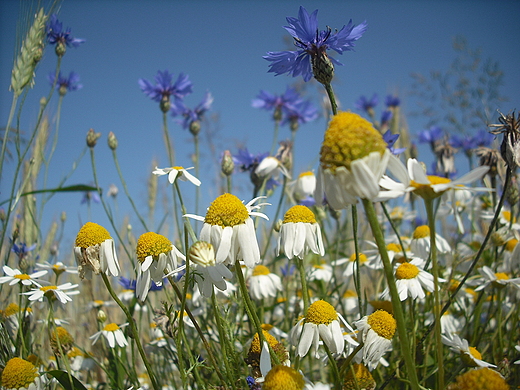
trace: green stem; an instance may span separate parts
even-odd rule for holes
[[[334,92],[331,84],[329,83],[324,85],[325,88],[331,104],[331,107],[333,115],[337,115],[337,105]]]
[[[303,312],[305,316],[307,310],[310,305],[310,298],[306,279],[306,275],[303,258],[296,257],[292,260],[295,260],[297,265],[300,276],[301,285],[302,291],[302,296],[304,304],[304,308]]]
[[[399,337],[402,355],[407,369],[408,378],[410,381],[410,385],[413,390],[419,390],[420,388],[415,365],[410,348],[410,344],[405,319],[394,276],[391,262],[388,255],[384,238],[373,203],[370,200],[362,199],[363,204],[368,222],[379,250],[383,263],[385,275],[390,293],[394,315],[397,325],[397,329]]]
[[[200,156],[199,143],[199,139],[198,135],[194,135],[195,158],[195,175],[198,179],[200,176]],[[195,214],[199,215],[198,214],[200,199],[200,186],[196,186],[195,208]]]
[[[278,142],[279,125],[280,121],[279,120],[275,120],[274,123],[275,123],[273,135],[273,139],[271,148],[270,153],[271,157],[273,155],[276,149],[276,146]]]
[[[11,123],[13,119],[18,99],[18,95],[13,95],[13,97],[8,119],[4,134],[0,156],[0,182],[1,184],[1,179],[4,159],[7,146],[8,139],[8,135],[10,130]]]

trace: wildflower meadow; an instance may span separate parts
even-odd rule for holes
[[[136,79],[134,87],[162,127],[147,129],[140,139],[143,144],[158,138],[167,161],[151,166],[141,194],[131,191],[139,179],[121,163],[117,154],[126,132],[82,129],[83,149],[76,152],[76,162],[57,185],[49,162],[59,154],[60,120],[68,114],[65,102],[84,87],[70,54],[89,44],[88,37],[76,37],[73,20],[61,20],[58,7],[50,5],[28,14],[13,61],[8,118],[2,118],[0,161],[0,388],[5,389],[222,389],[231,390],[520,389],[520,197],[517,171],[520,164],[520,117],[514,102],[503,103],[495,92],[477,88],[465,102],[459,99],[469,87],[461,82],[454,91],[444,88],[448,129],[428,107],[437,77],[416,77],[416,97],[425,104],[419,115],[431,120],[426,129],[408,129],[400,94],[367,94],[348,104],[335,90],[336,79],[371,27],[369,21],[345,19],[344,25],[329,27],[316,10],[301,6],[290,15],[275,15],[290,43],[288,50],[259,53],[258,61],[283,84],[278,93],[259,88],[249,105],[271,118],[272,129],[259,136],[269,140],[271,149],[258,153],[254,144],[206,150],[201,140],[213,120],[211,114],[218,96],[207,90],[193,106],[185,98],[199,88],[186,69],[161,69]],[[44,210],[53,198],[72,203],[80,196],[90,215],[77,229],[65,213],[52,223],[45,220]],[[299,135],[304,127],[320,134],[319,154],[305,156],[309,169],[299,171],[293,160],[296,150],[307,140]],[[492,87],[500,85],[500,72],[490,62],[479,82]],[[36,108],[29,107],[35,82],[49,87]],[[68,180],[81,160],[89,166],[89,176],[73,183]],[[105,189],[98,177],[110,168],[118,181]],[[46,74],[39,64],[44,55],[53,59],[54,69]],[[131,158],[150,163],[136,144]],[[181,166],[182,154],[191,153],[191,165]],[[109,152],[113,158],[100,158],[100,149]],[[119,209],[117,200],[123,198],[128,209]],[[65,237],[72,237],[74,245],[64,246]],[[208,165],[218,173],[209,180]],[[325,128],[316,125],[317,118],[324,118]],[[319,94],[320,108],[310,94]],[[313,82],[315,89],[301,88]]]

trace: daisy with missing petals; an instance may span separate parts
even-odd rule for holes
[[[457,334],[451,333],[441,335],[443,344],[449,346],[452,351],[460,354],[462,359],[465,364],[471,367],[497,367],[494,365],[486,362],[482,360],[482,356],[477,349],[473,347],[469,347],[468,341],[460,338]]]
[[[351,332],[354,331],[336,311],[333,306],[323,300],[318,300],[310,305],[304,318],[300,319],[291,332],[291,336],[292,343],[297,347],[297,356],[304,357],[312,347],[315,356],[318,356],[319,340],[321,338],[332,354],[339,354],[343,352],[345,342],[339,320],[341,319]]]
[[[428,225],[421,225],[416,228],[413,233],[412,239],[410,242],[410,248],[413,254],[423,259],[428,259],[431,250],[430,233],[430,229]],[[435,236],[436,246],[437,250],[439,254],[444,254],[450,252],[451,248],[448,242],[442,237],[437,232]]]
[[[55,299],[59,300],[63,304],[73,301],[70,295],[74,295],[79,294],[79,291],[66,291],[78,287],[78,284],[73,284],[69,282],[58,286],[54,285],[40,287],[37,289],[33,289],[30,291],[22,294],[27,295],[30,302],[35,300],[42,301],[45,295],[49,300]]]
[[[340,112],[332,118],[325,134],[320,153],[320,167],[318,171],[315,197],[317,204],[322,204],[324,197],[333,209],[342,209],[357,202],[357,198],[376,200],[380,191],[379,182],[385,171],[390,160],[395,159],[389,150],[381,134],[373,127],[371,123],[357,114],[349,112]]]
[[[482,283],[476,289],[475,287],[475,292],[481,291],[491,284],[494,287],[499,288],[503,288],[508,285],[512,285],[515,287],[520,289],[520,278],[515,278],[511,279],[507,273],[500,272],[495,274],[492,269],[486,266],[484,266],[478,270],[482,277],[482,278],[478,280],[478,283]]]
[[[253,203],[261,197],[255,198],[245,205],[235,196],[229,193],[225,193],[214,200],[208,209],[205,217],[189,214],[184,216],[204,222],[199,239],[211,243],[216,250],[216,263],[221,264],[234,264],[236,260],[243,260],[245,264],[248,268],[253,268],[256,264],[260,262],[260,253],[253,221],[250,216],[258,216],[268,220],[268,218],[265,214],[253,211],[268,203],[253,205]]]
[[[109,323],[100,331],[89,337],[93,341],[92,344],[96,343],[102,334],[105,337],[111,349],[112,348],[116,348],[116,342],[119,347],[124,347],[128,345],[127,341],[122,330],[122,328],[128,325],[128,323],[123,324],[120,326],[114,323]]]
[[[10,390],[36,390],[43,389],[44,387],[42,380],[35,365],[28,361],[17,357],[15,357],[8,360],[1,374],[1,378],[0,383],[3,389]]]
[[[396,330],[396,322],[393,316],[384,310],[378,310],[368,316],[366,316],[354,323],[359,331],[358,337],[363,344],[361,353],[363,363],[371,370],[375,369],[384,353],[391,349],[392,339]]]
[[[278,255],[282,247],[285,254],[289,259],[296,257],[302,259],[309,250],[323,257],[325,253],[320,227],[316,220],[314,213],[308,207],[301,205],[296,205],[289,209],[285,214],[280,230],[278,242]]]
[[[183,181],[188,181],[196,186],[200,186],[201,181],[187,171],[190,169],[193,169],[193,167],[188,168],[184,168],[180,166],[174,166],[176,167],[165,168],[161,168],[155,167],[155,169],[152,173],[158,176],[168,175],[168,179],[171,184],[173,184],[177,178]]]
[[[37,279],[46,274],[47,274],[47,270],[38,271],[29,275],[23,273],[17,269],[12,269],[6,265],[2,267],[6,276],[0,277],[0,284],[9,283],[9,285],[14,285],[20,282],[25,286],[35,285],[39,287],[41,286]]]
[[[394,272],[396,280],[396,284],[398,291],[400,300],[403,301],[410,297],[414,300],[418,298],[422,299],[426,296],[424,290],[431,292],[434,290],[433,275],[423,270],[425,263],[425,261],[419,258],[414,258],[409,262],[397,263],[394,268]],[[388,299],[390,295],[388,288],[381,294],[381,299],[384,300]],[[445,280],[439,279],[440,282]]]
[[[280,277],[278,275],[271,273],[267,267],[263,265],[256,265],[252,272],[251,276],[248,279],[249,290],[252,297],[258,300],[265,298],[271,297],[275,297],[278,291],[282,291],[282,285]]]
[[[148,293],[152,281],[158,286],[162,286],[162,281],[165,275],[177,269],[178,259],[185,260],[185,256],[165,237],[159,234],[152,232],[148,232],[141,235],[137,241],[136,252],[138,262],[137,267],[136,294],[139,300],[144,301]]]
[[[118,276],[120,269],[113,239],[105,228],[95,223],[87,222],[80,230],[76,238],[74,251],[76,260],[78,264],[78,271],[81,279],[85,278],[90,279],[93,271],[97,275],[101,272],[107,273],[113,276]]]

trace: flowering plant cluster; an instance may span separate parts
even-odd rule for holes
[[[252,155],[247,148],[221,152],[222,191],[200,213],[201,193],[212,185],[200,175],[199,135],[203,130],[214,98],[209,91],[195,108],[188,108],[183,99],[195,89],[187,74],[158,71],[154,81],[138,79],[138,86],[161,110],[168,166],[151,170],[148,199],[153,210],[159,186],[167,187],[167,210],[174,210],[156,223],[133,201],[117,159],[118,138],[111,132],[107,139],[126,195],[133,209],[125,225],[110,208],[119,193],[115,185],[103,196],[97,177],[96,152],[101,135],[90,128],[86,137],[94,184],[38,190],[43,149],[48,162],[56,150],[55,138],[46,149],[50,125],[39,115],[30,145],[15,144],[28,149],[17,162],[16,178],[22,175],[26,152],[32,168],[21,184],[16,180],[1,212],[0,341],[0,385],[2,389],[262,389],[269,390],[338,389],[508,389],[520,382],[520,304],[520,256],[519,191],[515,176],[520,161],[519,116],[502,114],[490,131],[464,137],[445,134],[437,127],[417,133],[418,141],[429,143],[436,164],[429,171],[417,156],[402,120],[399,96],[388,95],[380,121],[374,116],[379,96],[361,97],[353,106],[368,118],[346,109],[338,110],[332,84],[335,65],[342,65],[327,52],[347,53],[367,30],[367,23],[320,30],[316,13],[300,7],[298,17],[287,17],[288,30],[298,50],[266,53],[270,72],[318,80],[328,96],[329,120],[314,171],[296,172],[292,152],[300,126],[311,126],[319,113],[312,100],[290,85],[282,95],[261,90],[251,105],[271,112],[274,126],[272,151]],[[17,98],[32,83],[35,55],[47,45],[56,47],[57,67],[50,75],[50,98],[58,90],[59,108],[67,93],[81,89],[77,73],[62,76],[60,69],[67,48],[78,48],[86,40],[73,38],[57,17],[38,12],[13,69],[13,106],[25,104]],[[64,250],[56,223],[43,237],[38,219],[50,193],[83,191],[89,207],[91,198],[103,205],[109,226],[90,221],[73,230],[61,217],[61,229],[75,237],[73,246]],[[178,166],[168,116],[193,135],[194,167]],[[233,181],[240,181],[248,172],[252,194],[242,200]],[[472,168],[460,176],[453,156],[462,149]],[[5,128],[0,159],[0,181],[9,131],[15,124],[11,115]],[[291,139],[279,142],[279,126],[289,126]],[[503,138],[500,147],[493,143],[494,138]]]

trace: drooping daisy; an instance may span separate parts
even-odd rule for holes
[[[277,178],[280,173],[287,177],[290,177],[289,173],[278,158],[272,156],[268,156],[261,160],[257,167],[255,168],[254,173],[256,176],[265,180],[272,178]]]
[[[301,259],[309,250],[321,256],[325,253],[320,227],[316,220],[314,213],[308,207],[301,205],[296,205],[289,209],[285,214],[280,230],[278,242],[278,255],[282,247],[286,256],[290,259],[297,257]]]
[[[318,280],[323,281],[327,283],[332,279],[333,274],[333,270],[331,266],[323,262],[319,262],[321,263],[316,263],[311,265],[307,272],[306,276],[308,281],[313,281]]]
[[[171,184],[173,184],[177,178],[183,181],[188,181],[196,186],[200,186],[201,181],[187,171],[194,168],[192,167],[188,168],[184,168],[180,166],[174,166],[176,167],[162,168],[155,167],[155,169],[152,173],[158,176],[168,175],[168,179]]]
[[[314,204],[314,199],[310,197],[312,197],[314,193],[316,186],[316,177],[312,171],[307,171],[300,174],[296,180],[289,183],[288,186],[290,188],[292,195],[297,203],[308,205],[307,203],[310,199],[312,204]]]
[[[248,279],[248,284],[250,293],[253,298],[258,300],[271,297],[275,297],[278,291],[282,291],[282,286],[281,279],[278,275],[271,273],[267,267],[263,265],[256,265],[251,275]]]
[[[58,286],[54,285],[40,287],[37,289],[33,289],[28,292],[22,294],[27,295],[30,301],[36,301],[34,300],[42,301],[45,296],[51,300],[55,298],[63,304],[73,301],[70,295],[74,295],[79,294],[79,290],[71,291],[67,291],[78,287],[78,284],[73,284],[69,282]]]
[[[108,273],[109,275],[118,276],[120,269],[113,239],[105,228],[95,223],[87,222],[80,230],[76,238],[74,251],[76,260],[78,264],[78,270],[80,278],[85,278],[90,279],[93,271],[97,275],[101,272]]]
[[[214,200],[208,209],[205,217],[189,214],[184,216],[204,222],[199,239],[211,243],[216,250],[216,263],[230,264],[234,264],[236,260],[243,260],[247,267],[252,268],[260,261],[260,253],[256,236],[254,224],[250,216],[258,216],[269,220],[265,214],[254,211],[266,203],[255,205],[252,204],[261,197],[253,199],[245,205],[235,196],[229,193],[225,193]]]
[[[455,382],[451,384],[447,387],[447,390],[486,390],[490,389],[495,390],[509,390],[511,389],[502,375],[498,372],[489,368],[483,367],[485,368],[472,369],[463,374],[460,375],[455,378]]]
[[[451,333],[441,335],[442,343],[450,347],[452,351],[460,354],[464,363],[471,367],[497,367],[494,365],[486,362],[482,360],[482,356],[478,350],[473,347],[469,347],[468,341],[460,338],[457,334]]]
[[[111,349],[116,347],[116,342],[119,347],[124,347],[128,345],[127,341],[122,330],[122,328],[128,325],[128,323],[122,324],[120,326],[114,323],[106,324],[102,330],[89,337],[93,341],[92,344],[95,344],[102,334],[105,337]]]
[[[491,285],[497,288],[505,288],[508,284],[520,289],[520,278],[510,278],[507,273],[500,272],[494,273],[492,269],[486,266],[484,266],[478,270],[482,277],[476,282],[480,284],[476,289],[475,287],[475,292],[480,291]]]
[[[425,260],[429,257],[431,250],[430,233],[430,229],[428,225],[422,225],[417,227],[414,231],[412,239],[410,243],[410,248],[413,254],[420,258]],[[437,250],[439,254],[444,254],[450,252],[451,248],[447,240],[443,238],[440,234],[436,233],[435,237],[436,245]]]
[[[394,272],[396,280],[396,284],[401,302],[410,297],[414,300],[418,298],[422,299],[425,298],[425,294],[424,290],[432,292],[434,289],[433,275],[425,271],[424,270],[425,261],[420,258],[414,258],[408,262],[399,263],[394,266]],[[386,288],[380,298],[384,300],[390,297],[389,288]]]
[[[177,269],[178,258],[185,260],[185,256],[165,237],[159,234],[152,232],[148,232],[141,235],[137,241],[136,252],[138,261],[137,268],[136,295],[142,302],[146,299],[152,280],[157,287],[162,285],[163,278],[169,273]]]
[[[304,317],[298,321],[291,332],[291,341],[296,347],[298,356],[303,357],[308,353],[311,348],[315,356],[318,356],[319,341],[320,337],[333,354],[341,354],[344,348],[344,339],[339,320],[341,319],[344,324],[353,331],[346,322],[336,311],[333,306],[323,300],[318,300],[310,305]]]
[[[376,368],[382,356],[391,348],[392,342],[391,342],[396,330],[396,322],[393,316],[384,310],[378,310],[373,313],[360,319],[360,320],[354,323],[359,331],[358,337],[363,344],[361,352],[363,363],[371,370]]]
[[[357,202],[357,198],[374,200],[378,197],[380,190],[378,183],[386,170],[388,163],[393,157],[387,147],[382,135],[374,128],[370,122],[355,113],[347,112],[341,112],[333,117],[325,134],[320,153],[320,166],[317,176],[317,182],[315,197],[317,204],[321,204],[325,196],[330,206],[334,209],[342,209]]]
[[[15,357],[8,360],[1,374],[1,384],[3,389],[10,390],[36,390],[43,389],[43,385],[42,380],[35,365],[28,361],[17,357]]]
[[[17,269],[13,269],[6,265],[4,265],[3,270],[6,276],[0,277],[0,284],[9,283],[9,285],[14,285],[20,282],[25,286],[33,285],[38,287],[42,286],[37,279],[47,274],[47,271],[45,270],[35,272],[29,275],[24,273]]]

